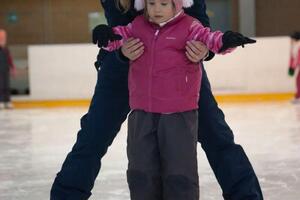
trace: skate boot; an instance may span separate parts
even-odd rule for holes
[[[13,109],[14,107],[12,103],[10,102],[6,102],[4,105],[6,109]]]
[[[0,110],[1,110],[5,108],[5,104],[1,102],[0,103]]]

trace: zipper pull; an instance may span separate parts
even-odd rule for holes
[[[159,32],[159,29],[157,29],[155,33],[155,36],[157,36]]]

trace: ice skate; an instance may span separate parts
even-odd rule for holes
[[[4,104],[4,107],[7,109],[13,109],[14,107],[12,103],[10,102],[8,102]]]
[[[292,102],[290,103],[295,104],[300,104],[300,98],[296,98],[290,101]]]
[[[4,109],[5,107],[4,103],[0,103],[0,110]]]

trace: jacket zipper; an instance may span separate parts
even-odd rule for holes
[[[151,61],[149,71],[149,88],[148,92],[149,100],[148,109],[151,110],[152,110],[152,103],[151,99],[152,95],[152,83],[153,69],[155,62],[155,50],[157,38],[160,31],[158,28],[155,32],[154,37],[152,41],[151,50]]]

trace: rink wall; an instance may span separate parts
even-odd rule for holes
[[[86,99],[91,98],[95,86],[97,75],[94,65],[98,50],[94,45],[86,44],[68,44],[64,45],[35,45],[29,46],[28,54],[29,70],[30,100],[61,100]]]
[[[286,93],[293,92],[295,89],[294,79],[289,77],[287,74],[289,62],[290,50],[290,41],[288,37],[267,37],[265,38],[257,38],[257,43],[253,45],[249,45],[244,48],[245,49],[239,48],[231,54],[225,55],[226,56],[220,55],[216,56],[212,61],[204,63],[213,89],[216,93],[227,94],[246,94],[269,93]]]
[[[214,92],[217,94],[257,94],[290,93],[295,90],[294,79],[287,76],[287,72],[289,60],[290,42],[288,37],[270,37],[266,38],[257,38],[257,44],[248,46],[244,49],[240,48],[232,54],[224,56],[220,55],[216,56],[212,61],[204,63]],[[94,45],[88,44],[70,44],[66,45],[35,45],[29,46],[29,71],[30,89],[31,93],[28,99],[33,100],[61,100],[90,99],[93,93],[96,81],[97,74],[93,65],[97,54],[98,50]]]

